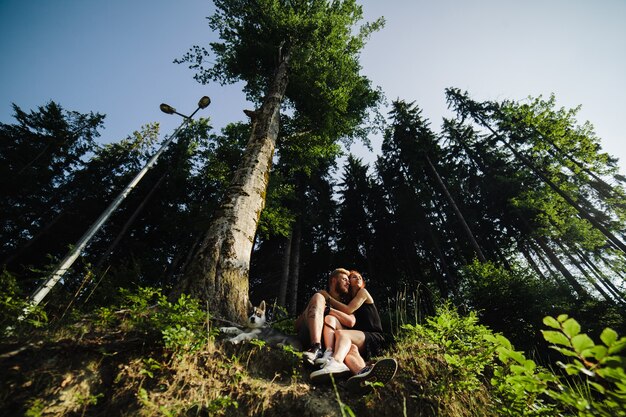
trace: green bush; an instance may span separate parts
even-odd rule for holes
[[[421,325],[404,325],[393,353],[401,362],[401,368],[415,383],[413,397],[427,404],[435,404],[433,409],[437,415],[457,415],[458,410],[471,407],[480,414],[517,417],[532,416],[626,417],[626,358],[621,354],[626,348],[626,337],[621,337],[613,330],[607,327],[600,335],[601,343],[596,344],[591,337],[583,333],[578,322],[564,314],[557,317],[545,317],[542,322],[550,328],[541,333],[552,349],[563,355],[563,359],[555,364],[554,369],[541,366],[521,352],[516,350],[507,338],[480,324],[475,313],[462,316],[450,304],[437,308],[437,314]]]
[[[519,348],[526,350],[532,349],[541,344],[542,340],[538,334],[536,328],[546,314],[554,314],[567,310],[572,303],[572,295],[564,292],[554,283],[538,277],[532,271],[513,265],[511,269],[488,262],[482,263],[476,260],[472,264],[466,265],[461,272],[461,293],[464,301],[474,310],[478,312],[481,322],[495,331],[503,334]]]
[[[208,327],[210,316],[201,308],[198,300],[185,294],[181,295],[174,303],[170,302],[160,289],[148,287],[141,287],[133,292],[125,289],[121,289],[122,303],[118,309],[103,307],[98,310],[98,322],[101,326],[108,327],[119,325],[136,331],[160,333],[166,348],[179,352],[191,352],[196,351],[210,339],[214,339],[218,331]]]
[[[491,332],[488,328],[478,323],[477,315],[473,312],[466,316],[461,316],[449,303],[437,308],[437,314],[433,317],[427,319],[425,325],[417,325],[406,324],[402,326],[403,330],[399,337],[397,345],[398,349],[411,351],[418,350],[417,355],[430,357],[429,361],[441,365],[429,375],[431,388],[437,393],[442,394],[453,395],[460,392],[476,390],[483,385],[483,376],[485,369],[492,364],[496,347],[492,343],[488,343],[486,338]],[[419,342],[420,347],[411,346]]]
[[[496,368],[492,382],[499,396],[500,409],[501,415],[522,416],[561,415],[587,417],[597,416],[608,417],[626,416],[626,357],[617,355],[626,348],[626,337],[619,338],[616,332],[608,328],[603,331],[600,337],[602,344],[597,344],[587,335],[582,333],[579,323],[566,315],[561,315],[556,318],[548,316],[544,318],[544,324],[554,330],[542,330],[545,340],[552,344],[551,347],[570,359],[556,364],[565,372],[557,374],[537,366],[532,360],[528,359],[520,352],[515,351],[508,340],[501,336],[489,336],[489,340],[498,345],[498,353],[501,365]]]
[[[5,335],[18,332],[41,327],[47,323],[47,316],[44,310],[38,306],[31,306],[26,298],[21,294],[14,276],[4,269],[0,274],[0,333]]]

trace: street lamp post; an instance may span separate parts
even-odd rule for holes
[[[196,112],[207,107],[210,103],[210,99],[207,95],[199,100],[197,109],[190,116],[186,116],[178,112],[172,107],[164,103],[160,104],[160,109],[165,113],[179,115],[185,119],[181,124],[150,159],[143,168],[91,226],[76,244],[73,250],[68,253],[46,280],[33,294],[29,300],[29,306],[26,307],[19,319],[23,319],[28,313],[31,308],[38,305],[63,276],[78,257],[89,241],[104,224],[110,216],[156,162],[159,157],[178,134],[192,119]]]

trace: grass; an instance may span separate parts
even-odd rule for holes
[[[528,413],[523,408],[528,397],[515,391],[527,373],[536,380],[536,374],[517,365],[528,362],[509,345],[498,345],[492,331],[481,325],[474,313],[462,316],[450,305],[443,305],[434,316],[424,318],[409,308],[419,305],[417,296],[401,294],[403,302],[393,303],[404,307],[391,313],[389,322],[394,324],[395,343],[382,355],[396,358],[400,369],[392,381],[364,396],[355,397],[345,390],[343,380],[327,386],[314,386],[309,383],[309,369],[304,368],[297,352],[271,347],[260,340],[237,346],[217,341],[212,326],[207,326],[206,315],[193,300],[183,299],[171,304],[156,291],[144,291],[141,296],[131,295],[125,305],[103,309],[61,325],[39,329],[0,342],[0,407],[7,415],[44,416],[264,416],[371,416],[382,417],[418,415],[423,416],[461,417],[501,415],[507,398],[521,400],[521,408],[509,401],[506,415],[547,415]],[[508,397],[502,397],[492,383],[495,377],[507,382]],[[518,362],[509,360],[510,369],[500,363],[497,357],[504,352]],[[157,304],[145,301],[156,298]]]
[[[402,328],[408,320],[420,318],[416,312],[406,313],[412,306],[418,306],[417,296],[403,294],[403,311],[394,311],[392,321],[398,334],[405,334],[384,354],[397,358],[400,368],[397,377],[388,384],[363,397],[354,397],[344,390],[343,381],[320,387],[310,385],[308,379],[309,369],[304,368],[297,354],[288,350],[274,348],[257,341],[239,347],[215,341],[215,333],[207,329],[206,315],[193,300],[185,299],[170,304],[156,289],[141,289],[137,294],[128,294],[121,306],[105,308],[62,325],[49,326],[0,346],[0,398],[0,407],[13,415],[62,416],[66,415],[175,416],[181,415],[276,416],[393,416],[404,415],[443,416],[468,416],[468,408],[479,410],[482,405],[475,392],[450,395],[433,390],[433,384],[443,373],[445,358],[435,344],[406,335],[412,333]],[[452,380],[456,377],[450,373],[446,377]]]

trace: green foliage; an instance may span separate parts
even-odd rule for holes
[[[2,270],[0,274],[0,333],[18,333],[24,331],[28,331],[33,328],[39,328],[43,326],[47,323],[47,315],[41,306],[32,306],[19,290],[15,277],[6,270]],[[18,319],[23,316],[22,320]]]
[[[498,357],[503,366],[495,366],[491,383],[494,387],[495,401],[498,412],[506,416],[552,416],[556,414],[557,406],[546,399],[544,394],[549,384],[556,382],[558,378],[552,373],[537,366],[534,361],[527,359],[523,353],[515,350],[508,339],[500,335],[487,335],[486,340],[497,346]]]
[[[275,304],[272,307],[273,316],[270,323],[271,327],[285,334],[295,334],[295,324],[296,318],[289,315],[288,311],[285,307]]]
[[[351,407],[346,404],[342,401],[333,376],[331,373],[330,378],[335,396],[337,402],[339,407],[340,411],[342,417],[356,417],[356,415],[351,408]]]
[[[209,340],[213,340],[218,333],[218,329],[207,330],[207,324],[210,317],[200,306],[198,300],[183,293],[175,302],[170,302],[160,289],[145,287],[140,287],[134,292],[122,288],[121,293],[123,302],[118,312],[109,307],[100,308],[97,315],[99,324],[103,326],[121,325],[133,330],[144,332],[159,332],[166,348],[178,353],[188,353],[197,351]],[[125,315],[120,316],[119,311]]]
[[[479,324],[476,314],[472,312],[466,316],[462,316],[447,303],[437,309],[437,314],[433,317],[427,319],[424,325],[415,325],[407,324],[403,326],[404,331],[400,334],[398,344],[401,349],[405,349],[410,345],[418,342],[425,344],[415,353],[419,356],[425,355],[436,356],[442,361],[438,369],[432,374],[428,375],[431,394],[438,395],[453,396],[458,393],[477,390],[482,386],[484,371],[491,365],[496,346],[487,342],[485,337],[492,332],[486,327]]]
[[[453,157],[464,166],[468,160],[474,165],[465,170],[476,185],[475,192],[488,208],[480,213],[499,222],[494,239],[502,239],[502,235],[508,235],[510,245],[523,252],[529,263],[550,262],[567,280],[567,285],[584,298],[587,291],[579,282],[581,273],[607,301],[625,298],[614,286],[609,275],[605,276],[601,269],[614,270],[620,275],[623,269],[624,247],[617,237],[625,229],[624,190],[617,175],[616,159],[601,151],[600,142],[589,123],[579,124],[575,117],[579,109],[557,109],[554,95],[547,100],[541,97],[521,102],[475,101],[458,89],[447,89],[446,93],[449,104],[456,112],[462,124],[456,124],[455,134],[449,136],[457,143],[459,154]],[[608,242],[612,242],[618,250],[611,248]],[[559,258],[569,260],[567,266]],[[612,287],[606,292],[603,287]]]
[[[521,416],[569,416],[592,417],[626,416],[626,357],[622,354],[626,349],[626,339],[607,327],[600,335],[601,343],[596,344],[592,338],[583,333],[579,323],[565,314],[554,317],[545,317],[543,321],[548,328],[542,332],[544,338],[566,359],[557,362],[558,368],[553,370],[541,366],[521,351],[516,350],[507,338],[477,323],[476,314],[461,316],[449,304],[437,308],[437,314],[421,325],[405,325],[392,355],[400,360],[401,368],[414,381],[418,381],[417,394],[419,398],[436,403],[438,411],[442,416],[469,400],[466,395],[479,399],[487,386],[491,387],[490,395],[481,404],[484,415]]]
[[[150,378],[154,378],[155,373],[163,369],[165,365],[152,358],[143,359],[144,367],[140,372],[141,375],[145,375]]]
[[[196,72],[195,78],[203,84],[213,80],[228,84],[242,79],[246,84],[244,89],[251,101],[260,102],[272,80],[277,65],[284,57],[289,57],[289,82],[286,93],[287,105],[300,114],[300,131],[315,130],[317,135],[339,138],[364,133],[356,128],[366,116],[369,108],[374,107],[381,97],[381,93],[372,88],[368,79],[360,75],[359,55],[369,36],[385,24],[382,18],[356,28],[363,15],[362,8],[353,0],[347,0],[328,2],[324,0],[303,1],[265,0],[246,4],[235,0],[215,0],[215,13],[209,17],[209,25],[220,36],[220,42],[210,43],[211,54],[205,47],[195,46],[177,63],[188,63]],[[207,60],[213,64],[209,67],[204,67]]]
[[[495,331],[504,333],[515,345],[524,349],[532,349],[540,341],[537,337],[536,326],[546,313],[562,311],[570,304],[572,300],[570,295],[562,290],[554,283],[540,278],[530,270],[514,264],[509,268],[497,265],[493,262],[482,263],[476,260],[461,269],[460,296],[473,310],[477,311],[482,323],[488,326]]]
[[[46,407],[46,405],[44,401],[38,398],[31,401],[31,402],[29,406],[24,415],[24,417],[42,417]]]
[[[228,407],[232,407],[236,409],[240,406],[237,401],[227,396],[221,396],[218,398],[214,399],[209,402],[207,409],[210,415],[215,415],[217,416],[222,415],[226,415]]]
[[[33,238],[42,227],[50,222],[58,213],[71,191],[68,186],[73,174],[84,165],[85,157],[93,148],[104,119],[103,115],[91,113],[85,114],[66,110],[60,105],[52,101],[29,113],[25,112],[18,105],[13,104],[15,124],[0,123],[0,206],[0,238],[3,243],[0,249],[0,256],[4,259],[27,240]]]
[[[567,375],[555,374],[538,366],[520,352],[514,350],[508,340],[501,336],[489,336],[489,340],[498,345],[498,356],[503,366],[496,368],[492,382],[500,396],[502,414],[513,416],[528,415],[537,416],[561,414],[585,417],[598,416],[626,416],[626,357],[618,355],[626,348],[626,337],[619,338],[618,334],[609,328],[604,329],[600,337],[602,344],[597,344],[587,335],[581,332],[581,327],[577,321],[564,314],[555,318],[548,316],[544,318],[544,324],[553,330],[542,330],[545,340],[552,344],[553,348],[568,358],[568,362],[557,362]]]
[[[266,204],[261,214],[258,226],[258,234],[263,238],[268,238],[273,235],[278,236],[288,236],[295,220],[295,216],[292,210],[289,209],[289,205],[293,204],[295,190],[293,185],[283,182],[278,174],[274,173],[271,178],[269,183]]]

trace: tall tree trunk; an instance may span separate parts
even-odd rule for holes
[[[626,301],[624,295],[602,271],[595,263],[591,261],[587,255],[580,249],[576,249],[575,252],[578,257],[592,272],[597,278],[609,291],[612,295],[622,303]]]
[[[584,298],[588,298],[588,295],[586,291],[580,284],[567,268],[562,263],[552,249],[550,248],[542,237],[536,237],[535,240],[542,250],[546,255],[550,261],[558,270],[563,276],[569,284],[579,296]]]
[[[246,305],[249,298],[249,280],[250,256],[259,219],[265,204],[265,198],[279,127],[280,107],[288,82],[288,69],[289,55],[287,52],[279,64],[262,105],[253,115],[251,136],[244,152],[241,162],[227,191],[225,197],[193,259],[172,294],[173,298],[183,292],[207,300],[211,312],[223,318],[234,321],[243,320],[246,314]]]
[[[432,173],[442,192],[448,201],[462,226],[468,239],[470,242],[479,260],[484,263],[486,260],[481,250],[461,212],[436,169],[432,163],[428,155],[424,156]]]
[[[532,257],[528,250],[524,247],[518,244],[518,245],[520,251],[531,267],[538,275],[538,276],[547,281],[546,277]]]
[[[445,275],[445,281],[441,276],[437,277],[440,289],[444,298],[448,297],[450,291],[454,296],[458,296],[457,285],[457,281],[456,277],[449,268],[443,252],[440,247],[439,242],[432,228],[428,222],[424,222],[424,226],[432,242],[435,253],[439,257],[443,271],[443,275]]]
[[[534,126],[530,126],[534,131],[558,152],[549,152],[557,158],[558,154],[562,155],[576,166],[582,171],[588,175],[603,187],[596,187],[591,181],[590,183],[593,188],[601,195],[607,198],[622,198],[622,195],[618,192],[609,184],[580,162],[567,152],[563,151],[560,147],[538,128]],[[577,175],[577,171],[570,168],[570,171],[575,175]],[[604,190],[610,190],[609,194]],[[563,132],[562,136],[566,135]]]
[[[619,239],[609,230],[591,215],[582,207],[577,203],[565,192],[552,181],[533,164],[530,160],[513,148],[503,136],[499,134],[480,116],[475,114],[474,116],[497,138],[503,143],[505,147],[511,151],[516,158],[520,161],[569,204],[576,209],[580,216],[588,221],[597,229],[617,248],[626,253],[626,244]]]
[[[626,282],[626,278],[622,272],[619,268],[615,266],[615,262],[614,262],[609,259],[607,259],[603,252],[598,252],[600,253],[595,253],[594,256],[599,258],[607,268],[611,269],[612,273],[614,274]]]
[[[549,277],[554,281],[559,288],[571,294],[571,289],[563,280],[563,276],[557,271],[555,271],[549,261],[545,259],[545,255],[537,245],[532,244],[532,250],[535,255],[543,265],[545,268]]]
[[[127,220],[114,240],[103,253],[96,264],[94,269],[98,270],[113,252],[128,230],[145,207],[147,203],[154,194],[167,175],[167,171],[159,178],[148,193],[134,211],[133,213]]]
[[[278,298],[278,304],[281,306],[286,307],[286,301],[287,289],[289,280],[290,272],[290,267],[291,249],[293,237],[293,229],[288,236],[284,239],[283,246],[283,260],[280,284]]]
[[[524,156],[518,152],[507,142],[502,139],[505,146],[521,161],[549,186],[569,204],[576,209],[581,217],[587,220],[597,229],[616,247],[626,253],[626,245],[577,203],[565,192],[562,190],[536,167]]]
[[[555,242],[557,245],[569,260],[571,264],[575,266],[585,277],[590,284],[605,298],[605,300],[611,303],[616,303],[607,292],[599,285],[597,281],[594,277],[590,276],[588,271],[582,265],[578,260],[573,257],[571,253],[564,245],[561,241],[557,240]]]
[[[289,305],[289,312],[291,316],[295,316],[297,312],[298,289],[299,283],[300,261],[302,224],[302,218],[300,214],[294,226],[292,241],[290,269],[291,286],[290,291],[291,299]]]

